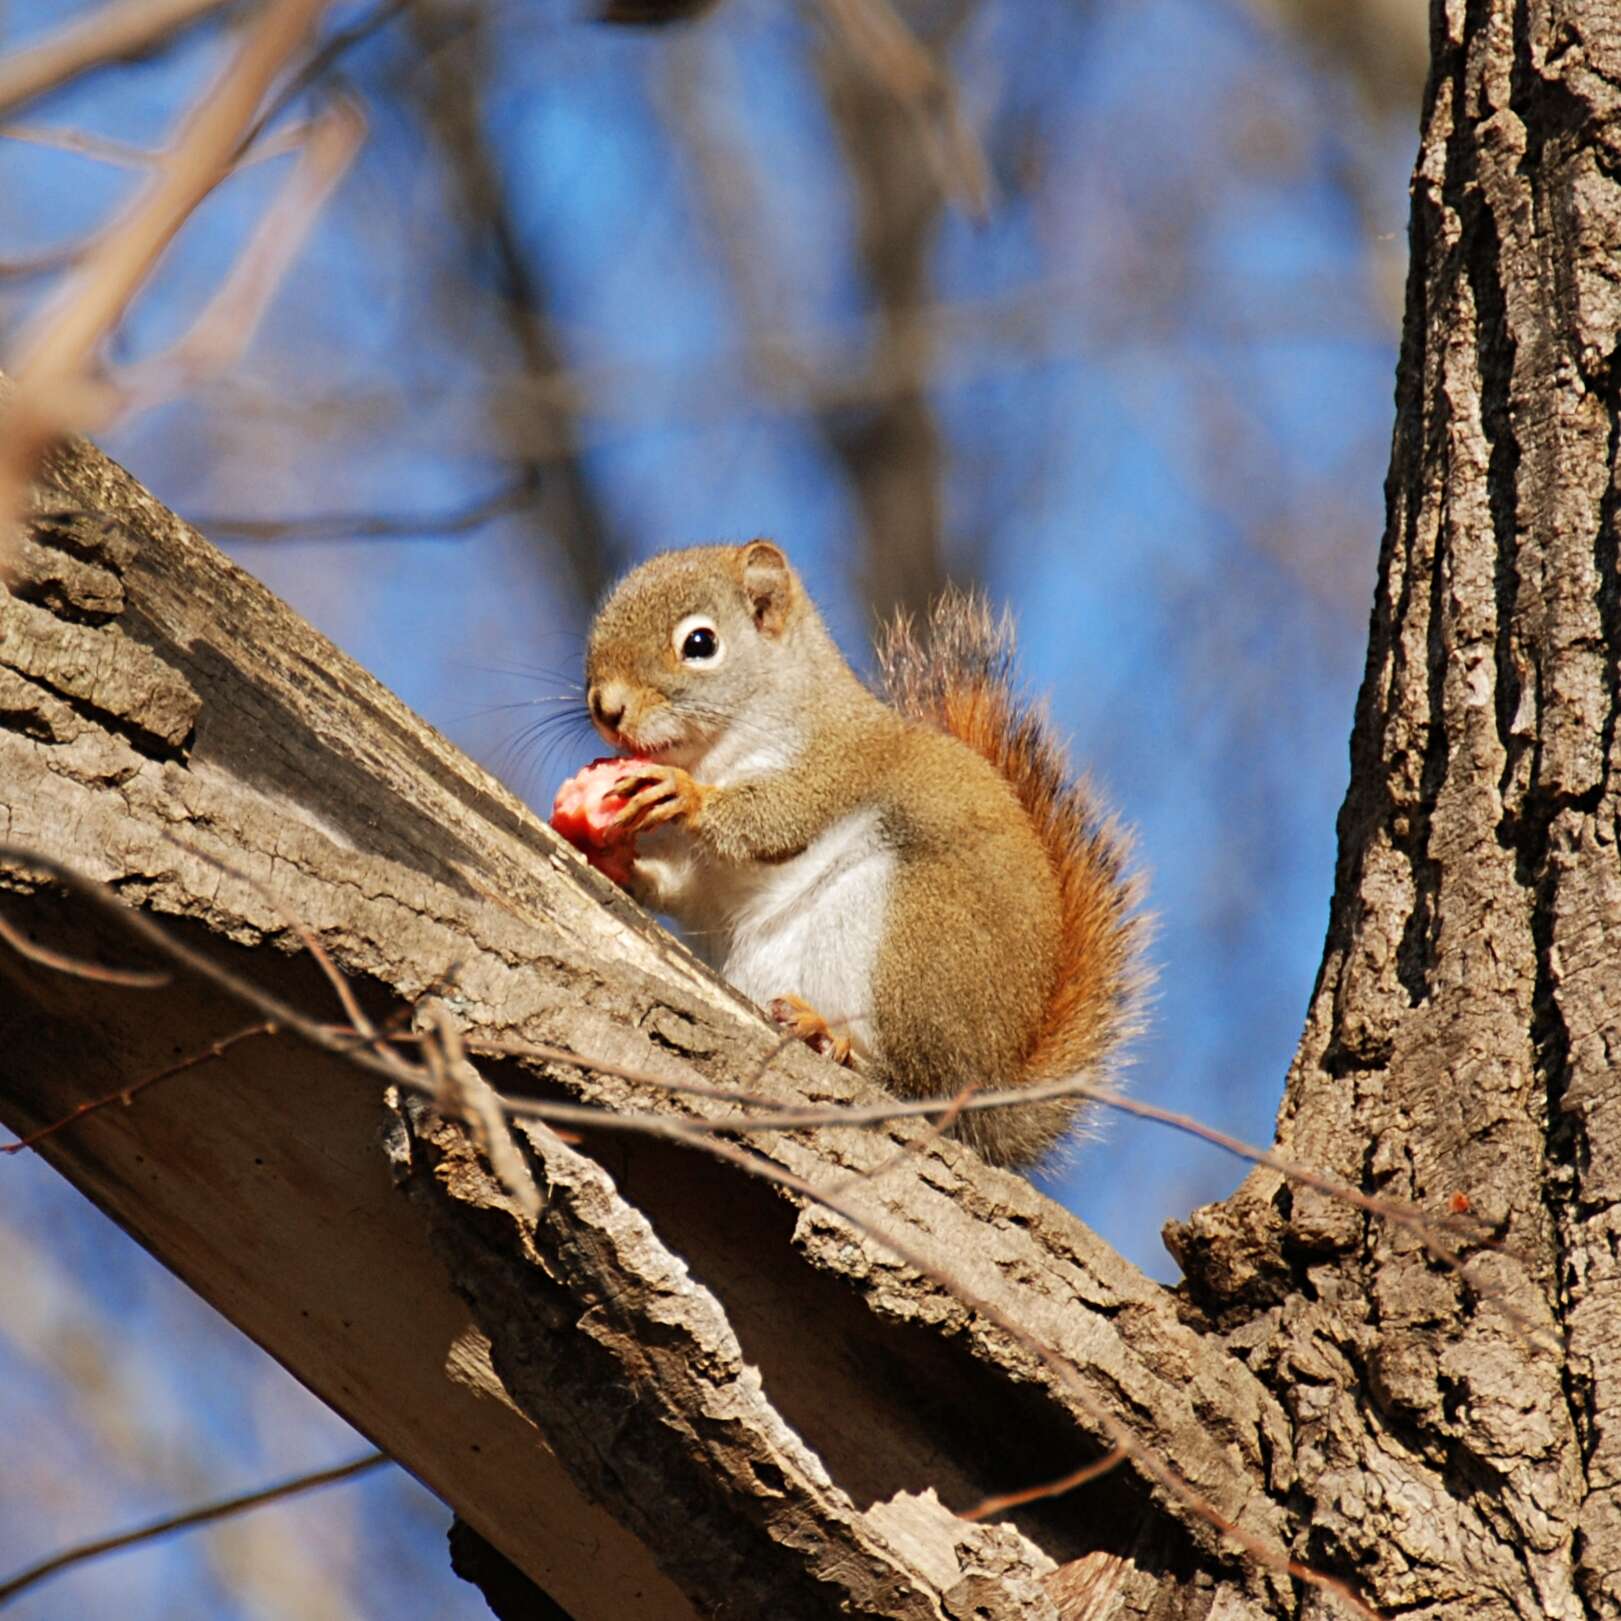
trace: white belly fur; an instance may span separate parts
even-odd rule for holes
[[[798,856],[780,863],[753,863],[712,874],[702,918],[694,916],[698,945],[728,981],[763,1007],[782,995],[796,995],[807,1001],[866,1056],[876,1052],[871,989],[895,863],[894,853],[881,842],[876,811],[862,811],[834,825]]]

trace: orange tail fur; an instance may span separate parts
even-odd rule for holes
[[[993,615],[982,595],[950,589],[935,605],[923,640],[904,615],[888,628],[878,647],[885,697],[902,713],[953,734],[988,760],[1009,782],[1040,836],[1058,877],[1061,900],[1059,970],[1044,1020],[1025,1059],[1024,1078],[1031,1083],[1075,1079],[1109,1084],[1124,1041],[1138,1030],[1147,978],[1142,961],[1148,925],[1138,908],[1141,886],[1130,870],[1130,839],[1098,806],[1086,781],[1072,776],[1042,707],[1019,697],[1013,670],[1014,636],[1011,617]],[[1031,1134],[1051,1133],[1051,1123],[1030,1121]],[[1059,1112],[1074,1108],[1064,1099]]]

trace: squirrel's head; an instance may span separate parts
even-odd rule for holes
[[[593,723],[610,745],[688,765],[736,726],[765,740],[778,728],[794,725],[804,674],[832,646],[802,585],[779,547],[758,539],[743,546],[704,546],[659,554],[630,572],[611,592],[593,622],[586,657],[587,699]]]

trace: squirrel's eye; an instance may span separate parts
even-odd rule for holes
[[[692,615],[685,618],[677,625],[672,640],[682,661],[689,664],[714,664],[721,654],[721,640],[712,619],[702,615]]]

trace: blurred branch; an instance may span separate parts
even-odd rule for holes
[[[45,126],[8,125],[0,129],[0,137],[11,140],[71,153],[119,167],[140,169],[152,167],[159,155],[145,148],[70,129],[57,129]]]
[[[262,11],[225,72],[195,106],[150,184],[117,225],[96,239],[76,274],[38,318],[25,338],[15,392],[6,412],[0,456],[0,535],[20,508],[24,488],[41,455],[65,432],[102,423],[116,405],[116,394],[99,374],[97,352],[177,231],[231,169],[245,131],[278,73],[311,33],[326,0],[280,0]]]
[[[313,54],[272,95],[244,140],[244,147],[252,147],[256,153],[264,146],[261,136],[268,125],[295,99],[319,83],[352,49],[372,36],[405,10],[415,0],[380,0],[374,10],[347,27],[332,31]]]
[[[1361,221],[1366,242],[1370,279],[1392,329],[1400,321],[1407,263],[1407,237],[1400,217],[1406,199],[1382,186],[1384,137],[1397,130],[1403,151],[1419,121],[1429,53],[1429,5],[1423,0],[1276,0],[1246,0],[1249,7],[1266,26],[1283,31],[1299,43],[1320,71],[1345,79],[1353,89],[1361,115],[1341,118],[1338,138],[1327,157]]]
[[[509,453],[543,463],[615,443],[648,429],[700,431],[713,424],[776,414],[786,417],[887,404],[914,386],[912,376],[870,364],[867,335],[841,327],[793,329],[775,322],[777,287],[762,271],[762,254],[740,255],[733,287],[765,313],[745,316],[746,344],[713,354],[706,365],[599,365],[537,375],[515,371],[490,378],[486,386]],[[1054,277],[984,298],[935,301],[893,316],[909,340],[932,350],[932,386],[944,390],[1034,367],[1108,358],[1137,343],[1129,334],[1094,335],[1084,321],[1065,316],[1083,310],[1090,288],[1080,281]],[[440,426],[445,401],[438,392],[417,392],[403,403],[397,391],[352,390],[297,402],[235,374],[215,386],[209,397],[220,413],[263,431],[334,432],[352,418],[404,445],[445,456],[489,457],[483,434],[458,441]],[[1329,276],[1302,284],[1299,305],[1273,307],[1266,330],[1270,340],[1314,341],[1346,330],[1346,311],[1363,306],[1353,285]],[[375,515],[341,514],[327,520],[294,521],[296,539],[338,536],[354,523],[369,530]],[[1235,346],[1254,342],[1255,327],[1237,313],[1235,292],[1225,325],[1207,325],[1206,337]],[[379,534],[432,532],[440,519],[402,514],[376,518]],[[748,176],[719,170],[726,198],[747,197]],[[261,520],[225,517],[217,525],[237,532]],[[560,416],[570,431],[556,438],[552,425]],[[722,141],[718,150],[734,155],[733,143]],[[1368,342],[1382,335],[1369,323]]]
[[[167,36],[223,8],[231,0],[115,0],[100,11],[61,30],[37,45],[12,52],[0,59],[0,117],[91,69],[147,50]]]
[[[853,47],[847,33],[817,53],[823,91],[850,175],[856,211],[859,261],[875,306],[876,329],[864,371],[890,384],[886,400],[864,408],[854,405],[823,409],[818,418],[823,435],[844,466],[863,517],[865,592],[877,616],[887,619],[897,608],[922,613],[943,585],[942,444],[928,398],[933,352],[926,330],[906,317],[925,302],[930,281],[928,259],[940,216],[943,193],[912,103],[896,96],[893,78],[871,72],[872,52]],[[932,43],[938,51],[963,20],[961,6]],[[834,15],[849,16],[851,8],[840,5]]]
[[[484,27],[479,9],[433,0],[421,0],[411,11],[412,29],[422,51],[425,78],[424,109],[429,129],[445,153],[456,192],[455,205],[475,255],[493,274],[500,317],[527,373],[539,380],[565,373],[567,360],[548,313],[549,299],[538,272],[522,248],[508,206],[503,179],[481,122]],[[521,470],[524,503],[533,507],[542,528],[562,553],[577,600],[587,604],[598,599],[624,560],[580,459],[578,418],[572,399],[557,393],[540,409],[539,421],[522,425],[525,434],[537,427],[553,450],[547,457],[532,456],[501,412],[491,412],[496,429],[507,437]]]
[[[0,1583],[0,1607],[4,1607],[33,1587],[69,1568],[181,1531],[190,1530],[366,1473],[389,1461],[385,1453],[374,1451],[336,1467],[287,1479],[269,1487],[163,1518],[119,1534],[76,1545],[33,1566]]]
[[[0,279],[26,279],[55,273],[78,263],[88,254],[95,238],[77,240],[22,258],[0,260]]]
[[[918,97],[940,76],[931,59],[889,11],[841,2],[829,10],[840,26],[818,57],[822,83],[849,169],[858,216],[858,253],[874,304],[872,329],[861,354],[842,353],[836,366],[812,365],[804,338],[778,329],[780,296],[762,262],[760,221],[767,217],[745,132],[722,124],[715,98],[704,94],[702,61],[690,53],[674,58],[669,86],[670,120],[684,142],[739,311],[746,347],[745,366],[771,391],[813,411],[822,436],[844,466],[863,518],[866,593],[881,616],[902,605],[920,611],[942,586],[939,437],[925,396],[934,355],[933,326],[916,318],[927,305],[927,258],[942,204],[941,183],[922,128]],[[855,20],[887,17],[870,37],[855,28]]]
[[[598,20],[607,24],[649,27],[658,27],[692,21],[714,8],[719,0],[606,0],[598,13]]]
[[[1348,74],[1370,112],[1379,119],[1402,116],[1416,126],[1429,58],[1429,8],[1424,0],[1362,0],[1351,6],[1340,0],[1246,0],[1251,10],[1271,25],[1287,28],[1325,65]]]
[[[350,167],[364,139],[367,124],[357,102],[339,97],[308,123],[297,164],[280,191],[265,210],[215,295],[183,336],[169,349],[121,372],[118,385],[127,394],[149,404],[233,362],[247,345],[331,194]]]
[[[341,513],[319,514],[281,520],[221,515],[191,517],[194,526],[211,536],[228,535],[239,540],[254,541],[428,538],[469,533],[522,507],[530,499],[531,487],[529,477],[521,474],[486,497],[448,512],[415,514]]]
[[[992,181],[985,155],[974,132],[964,120],[953,79],[933,54],[917,40],[887,0],[824,0],[825,10],[852,57],[913,121],[916,139],[933,168],[942,192],[980,222],[988,216],[992,200]],[[956,31],[961,15],[954,18],[942,38]]]
[[[0,128],[0,138],[67,152],[118,167],[148,169],[165,162],[166,153],[97,136],[85,131],[44,126],[8,125]],[[297,150],[308,140],[310,132],[307,124],[298,124],[279,130],[272,139],[256,140],[249,136],[249,147],[233,166],[233,170],[248,167]]]

